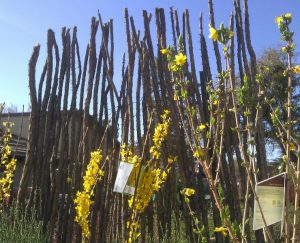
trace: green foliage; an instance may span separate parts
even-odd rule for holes
[[[13,211],[13,207],[7,212],[3,212],[0,216],[0,242],[26,243],[43,243],[50,242],[49,237],[42,232],[42,223],[36,219],[34,215],[30,216],[19,210],[15,212]]]
[[[263,89],[263,94],[265,102],[262,106],[264,116],[263,117],[266,124],[266,135],[270,142],[278,141],[276,134],[276,128],[279,124],[279,121],[283,123],[283,125],[287,117],[286,106],[287,88],[288,78],[283,74],[287,69],[287,62],[286,55],[279,50],[272,48],[270,48],[265,50],[261,56],[258,61],[258,69],[261,72],[257,76],[257,81]],[[294,90],[292,98],[292,117],[299,117],[300,113],[300,96],[299,87],[300,81],[299,76],[293,74],[293,84]],[[297,133],[300,131],[300,123],[299,119],[294,123],[292,124],[294,132]],[[270,110],[272,106],[273,110]]]
[[[189,243],[190,241],[189,237],[186,233],[186,227],[183,218],[181,214],[180,213],[179,218],[175,218],[177,217],[173,211],[171,221],[171,231],[170,235],[169,232],[164,232],[163,239],[160,240],[160,242],[165,243],[171,243],[175,242],[182,243]],[[152,236],[148,233],[146,237],[146,242],[155,242],[155,237],[150,237]],[[169,234],[170,236],[170,237],[168,236]]]
[[[249,79],[245,74],[244,79],[244,81],[242,86],[237,89],[237,100],[239,104],[240,105],[245,107],[249,109],[251,109],[255,103],[255,98],[252,94],[251,96],[251,89]],[[249,116],[251,114],[246,113],[245,116]]]

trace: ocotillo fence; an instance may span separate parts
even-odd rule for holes
[[[152,141],[146,135],[153,136],[155,127],[165,110],[170,110],[171,128],[163,148],[161,167],[166,166],[166,159],[170,155],[177,156],[177,161],[166,182],[141,217],[141,242],[152,241],[161,242],[166,237],[171,238],[172,231],[185,225],[184,230],[190,242],[196,242],[197,237],[193,230],[193,223],[187,207],[180,193],[182,189],[188,187],[196,189],[198,195],[191,199],[191,206],[204,227],[204,235],[209,239],[213,232],[217,242],[227,241],[220,232],[214,234],[213,228],[223,226],[223,217],[216,205],[215,196],[211,194],[211,202],[205,199],[207,193],[203,168],[196,163],[185,133],[192,134],[191,128],[184,129],[188,120],[186,113],[180,120],[178,104],[174,96],[173,75],[168,66],[168,61],[160,50],[172,44],[176,52],[180,42],[183,46],[184,52],[189,58],[184,70],[185,79],[189,80],[188,97],[197,115],[193,119],[196,124],[209,124],[211,120],[208,85],[213,78],[207,47],[207,39],[203,32],[202,14],[199,20],[200,45],[193,43],[188,9],[182,15],[171,8],[168,17],[163,9],[155,9],[155,16],[143,10],[143,31],[135,29],[134,19],[125,9],[125,21],[127,50],[123,57],[120,88],[116,85],[114,51],[114,40],[113,20],[103,24],[100,14],[91,20],[90,39],[86,49],[84,58],[81,58],[76,26],[72,29],[63,28],[61,33],[62,49],[57,44],[57,37],[52,30],[48,30],[47,49],[47,56],[41,75],[35,74],[40,52],[40,45],[35,46],[29,62],[29,82],[31,109],[28,150],[17,198],[18,205],[26,205],[27,211],[34,207],[54,242],[79,242],[81,238],[80,228],[74,221],[75,217],[74,200],[77,191],[82,188],[82,179],[90,157],[90,152],[101,146],[103,153],[103,158],[108,160],[104,168],[105,173],[102,181],[96,185],[93,205],[90,218],[91,235],[90,242],[125,242],[128,236],[127,222],[131,211],[127,204],[128,196],[112,192],[120,160],[120,143],[129,145],[135,153],[140,155],[144,151],[145,162],[150,156],[149,151]],[[229,219],[237,225],[242,225],[251,212],[253,199],[249,194],[249,175],[243,165],[244,160],[242,150],[253,146],[256,153],[256,158],[248,157],[259,171],[257,180],[265,179],[267,175],[267,166],[262,115],[260,109],[250,112],[255,115],[245,118],[243,109],[239,118],[240,128],[248,126],[247,119],[256,124],[256,129],[249,136],[249,131],[241,129],[241,141],[234,130],[235,124],[234,116],[226,109],[233,106],[233,98],[227,93],[220,108],[225,110],[226,115],[223,128],[216,126],[216,130],[211,130],[212,135],[207,152],[212,158],[211,165],[212,177],[219,177],[217,188],[223,192],[223,201],[228,207]],[[244,12],[242,12],[239,0],[234,0],[234,13],[230,18],[230,30],[236,34],[230,41],[230,75],[236,86],[242,86],[246,75],[250,85],[249,92],[259,101],[256,77],[257,71],[256,56],[251,43],[247,0],[244,1]],[[217,70],[220,74],[226,67],[222,60],[218,44],[213,42]],[[244,224],[243,234],[239,232],[236,237],[251,242],[250,224]],[[210,25],[215,28],[213,2],[208,0]],[[167,18],[170,18],[172,41],[167,41]],[[263,242],[262,229],[255,233],[256,242]],[[228,88],[230,84],[214,82],[211,86]],[[212,148],[219,146],[221,153],[216,157]],[[201,57],[202,66],[197,68],[194,60]],[[156,28],[156,33],[151,33],[153,23]],[[200,48],[200,53],[194,54],[194,50]],[[249,137],[254,140],[249,145]],[[252,170],[251,177],[255,174]],[[246,210],[241,209],[246,205]]]

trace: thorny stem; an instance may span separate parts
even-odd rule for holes
[[[191,207],[189,202],[186,202],[186,204],[190,213],[191,217],[192,215],[193,222],[196,228],[198,233],[197,236],[197,242],[200,243],[201,240],[199,232],[201,232],[201,228],[200,230],[198,220],[196,217]]]
[[[210,159],[211,160],[210,164],[210,168],[211,167],[216,156],[217,150],[217,145],[219,141],[219,135],[221,136],[220,140],[220,145],[222,145],[222,147],[220,147],[220,151],[219,155],[223,154],[222,153],[223,141],[224,134],[225,120],[224,116],[222,119],[222,115],[225,116],[224,108],[223,110],[221,107],[221,101],[219,101],[218,104],[216,111],[217,117],[216,121],[215,136],[214,142],[212,155]],[[217,183],[218,179],[217,180],[218,177],[221,160],[220,156],[218,160],[216,179],[215,180],[216,182],[214,183]],[[220,78],[219,83],[220,81],[220,86],[221,88],[224,82],[221,77]],[[212,129],[213,125],[211,121],[210,122],[210,134],[212,134]],[[210,145],[210,141],[208,141],[207,143],[207,147],[208,149]],[[224,96],[222,96],[221,93],[219,99],[224,99]],[[213,117],[213,111],[211,111],[211,117]],[[221,123],[221,127],[220,129],[220,125]]]
[[[294,217],[293,228],[293,232],[292,243],[295,243],[299,241],[299,230],[297,230],[299,223],[299,210],[300,184],[300,158],[298,155],[297,160],[297,170],[296,174],[295,193],[295,199],[294,204],[295,202],[294,211]],[[298,151],[300,151],[300,145],[298,145]]]
[[[225,117],[220,117],[221,121],[220,139],[219,146],[219,150],[220,148],[219,154],[217,166],[217,171],[215,179],[215,183],[216,185],[219,181],[220,170],[222,165],[221,164],[222,157],[224,144],[224,137],[225,121]],[[225,116],[224,108],[223,107],[221,114],[221,115]]]
[[[247,215],[249,204],[249,189],[250,183],[250,179],[248,176],[247,183],[246,194],[245,196],[244,209],[242,223],[242,233],[241,231],[242,241],[243,243],[246,242],[247,242],[246,239],[245,231]]]
[[[290,221],[289,216],[289,179],[288,181],[290,160],[291,140],[291,124],[292,118],[291,120],[292,102],[292,87],[291,66],[291,53],[288,52],[288,73],[289,71],[288,80],[288,84],[287,91],[288,95],[287,100],[287,121],[286,142],[286,171],[287,175],[286,182],[286,196],[285,201],[286,199],[285,216],[285,231],[286,237],[284,241],[288,243],[290,238],[290,231],[289,233],[290,228],[289,221]],[[291,40],[289,40],[288,45],[292,45]]]
[[[246,172],[249,179],[250,185],[254,195],[254,198],[257,202],[260,212],[261,213],[263,222],[265,226],[266,233],[268,237],[270,242],[274,242],[274,241],[268,228],[267,225],[262,209],[259,199],[255,191],[255,189],[254,182],[252,181],[250,164],[247,157],[247,154],[244,148],[242,140],[240,124],[239,123],[239,116],[238,114],[236,100],[234,92],[234,86],[233,81],[231,76],[231,74],[229,78],[231,91],[234,114],[236,126],[236,130],[238,138],[240,150],[241,150],[245,165]],[[228,55],[226,55],[225,58],[227,71],[230,71],[231,69]]]
[[[207,162],[207,158],[204,160],[200,158],[197,158],[199,163],[200,163],[207,178],[209,185],[211,191],[215,200],[216,204],[217,207],[220,213],[225,211],[225,208],[220,197],[214,180],[212,174],[211,166],[210,166],[208,160]],[[225,216],[223,222],[225,227],[227,227],[230,237],[232,240],[232,242],[239,242],[237,237],[232,228],[232,226],[230,220],[226,217]],[[195,152],[195,148],[192,144],[191,138],[189,137],[186,129],[184,123],[183,113],[178,100],[177,101],[177,106],[180,116],[180,118],[190,146],[193,152]],[[193,130],[192,135],[193,133],[193,139],[196,145],[196,147],[201,147],[196,136],[195,135],[194,125],[191,124],[191,127]],[[189,103],[188,101],[187,104],[187,114],[189,122],[193,122],[191,118]]]

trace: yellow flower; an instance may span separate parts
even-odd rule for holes
[[[130,208],[132,208],[133,200],[133,196],[129,199],[128,200],[128,204]]]
[[[167,109],[165,109],[164,112],[165,113],[161,115],[161,117],[163,120],[167,120],[168,118],[169,113],[170,115],[170,111]]]
[[[164,180],[164,182],[167,178],[168,174],[164,171],[162,174],[162,180]]]
[[[201,124],[199,127],[199,128],[201,131],[205,130],[206,126],[205,124]]]
[[[214,28],[210,26],[209,30],[210,32],[210,34],[209,39],[210,37],[213,41],[217,41],[218,39],[218,31]]]
[[[11,186],[13,182],[13,179],[16,168],[16,164],[17,162],[15,158],[9,159],[9,158],[12,152],[9,143],[12,136],[10,130],[10,129],[13,125],[13,123],[9,122],[4,122],[3,124],[5,128],[5,131],[1,138],[1,142],[2,148],[0,151],[0,163],[3,167],[2,176],[2,178],[0,178],[0,212],[2,211],[2,207],[4,204],[3,202],[8,198],[10,197],[11,190]]]
[[[229,36],[231,39],[234,35],[234,32],[232,31],[229,32]]]
[[[135,242],[140,236],[139,228],[138,219],[139,214],[143,213],[152,200],[154,193],[159,191],[164,182],[167,180],[171,167],[170,165],[175,162],[177,158],[173,156],[170,156],[167,158],[168,164],[164,170],[159,168],[157,162],[161,159],[162,146],[168,135],[170,123],[169,110],[164,110],[164,114],[161,115],[162,122],[157,124],[154,133],[152,140],[154,144],[150,147],[150,151],[151,159],[147,163],[148,165],[153,164],[153,166],[149,166],[143,173],[143,175],[139,182],[136,188],[136,192],[135,197],[133,195],[128,201],[128,205],[132,212],[131,224],[127,222],[127,227],[129,230],[127,242]],[[132,158],[137,157],[136,163],[141,164],[141,158],[133,155]],[[133,197],[135,200],[133,205]]]
[[[194,151],[193,156],[197,159],[202,159],[203,158],[205,154],[202,148],[200,147],[199,147]]]
[[[291,152],[292,151],[296,151],[296,148],[294,144],[291,144],[290,147]]]
[[[283,18],[284,17],[280,16],[275,18],[275,22],[279,25],[283,22]]]
[[[195,190],[191,188],[184,188],[183,190],[183,194],[188,197],[194,194],[195,194]]]
[[[170,53],[169,49],[164,48],[159,51],[164,55],[166,55]]]
[[[222,227],[224,226],[220,227],[216,227],[214,231],[217,232],[223,233],[221,234],[225,237],[226,237],[228,232],[228,228],[226,227]]]
[[[76,195],[76,197],[74,201],[75,207],[75,209],[77,213],[75,220],[81,227],[83,236],[86,238],[88,238],[90,237],[90,233],[88,219],[90,212],[90,208],[93,203],[94,202],[90,199],[90,195],[85,192],[80,192],[78,191]]]
[[[94,202],[91,198],[94,194],[94,188],[98,180],[102,178],[104,174],[100,167],[100,163],[102,159],[102,152],[99,148],[97,151],[91,152],[91,157],[83,178],[83,191],[77,191],[76,196],[74,202],[76,213],[75,220],[80,226],[82,230],[83,237],[89,239],[90,237],[89,221],[90,209]],[[67,178],[67,182],[70,178]]]
[[[287,13],[283,16],[288,19],[292,17],[291,13]]]
[[[175,61],[176,65],[177,65],[181,66],[185,64],[187,59],[186,55],[182,54],[184,53],[180,53],[175,56]]]
[[[300,65],[295,66],[293,68],[293,72],[297,74],[300,74]]]
[[[177,161],[177,156],[169,156],[168,159],[168,164],[171,164]]]

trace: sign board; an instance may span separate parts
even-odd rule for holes
[[[267,226],[271,225],[278,222],[282,221],[284,213],[285,201],[285,187],[286,173],[283,173],[257,183],[255,188],[258,199],[261,206],[262,210]],[[259,209],[257,201],[255,199],[254,204],[253,229],[254,230],[261,229],[265,227],[260,209]]]
[[[132,185],[128,185],[127,183],[131,173],[133,169],[133,164],[125,162],[120,162],[120,163],[116,179],[113,191],[115,192],[128,194],[133,195],[134,193],[134,189],[135,189]]]

